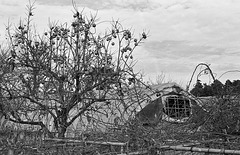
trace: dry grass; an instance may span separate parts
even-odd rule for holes
[[[98,132],[92,133],[88,133],[87,139],[84,141],[82,141],[82,137],[75,137],[76,142],[63,140],[63,141],[48,140],[44,140],[45,137],[39,132],[32,132],[24,130],[5,130],[0,132],[0,154],[7,154],[9,155],[14,154],[38,155],[42,154],[57,155],[80,155],[85,154],[89,155],[102,154],[120,154],[121,151],[128,152],[137,152],[140,154],[141,151],[147,151],[148,153],[152,151],[159,154],[185,154],[201,154],[203,153],[186,152],[173,150],[163,149],[158,149],[164,146],[172,146],[181,145],[189,143],[195,143],[195,147],[207,148],[234,149],[240,149],[240,142],[238,136],[228,136],[226,141],[222,137],[222,135],[212,133],[198,132],[190,132],[190,126],[181,124],[171,124],[166,122],[162,122],[162,124],[155,128],[151,127],[143,127],[137,124],[132,124],[126,127],[121,130],[117,130],[109,131],[106,133]],[[122,142],[128,142],[126,147],[122,150],[120,146],[109,145],[93,144],[87,143],[87,140],[95,141]],[[9,151],[12,150],[13,152]]]
[[[62,140],[64,141],[47,140],[44,134],[38,131],[33,131],[9,128],[0,131],[0,154],[6,154],[10,155],[21,154],[31,155],[35,154],[64,155],[78,155],[110,154],[117,154],[131,152],[138,152],[139,155],[142,150],[149,154],[149,152],[168,155],[173,154],[195,154],[199,155],[204,153],[198,153],[173,150],[169,150],[169,148],[163,148],[163,146],[188,146],[192,146],[202,148],[227,149],[228,150],[240,150],[240,136],[235,132],[235,128],[239,119],[239,101],[235,100],[231,102],[225,100],[221,100],[217,103],[212,103],[210,104],[205,122],[196,128],[196,124],[192,123],[177,124],[169,123],[165,121],[160,122],[158,126],[152,127],[143,127],[138,121],[130,121],[126,124],[118,128],[110,129],[104,132],[94,130],[90,132],[75,134],[80,136],[78,136],[71,138],[78,141],[72,141]],[[124,147],[113,145],[114,144],[104,145],[96,143],[89,143],[86,141],[97,142],[108,142],[127,143]]]

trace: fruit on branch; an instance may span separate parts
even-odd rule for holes
[[[143,32],[142,35],[143,39],[146,39],[147,37],[147,36],[145,32]]]

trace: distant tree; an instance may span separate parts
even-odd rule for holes
[[[208,85],[205,82],[202,86],[202,84],[199,79],[196,84],[192,90],[190,92],[194,95],[199,97],[202,96],[211,96],[228,95],[234,95],[239,94],[240,90],[240,80],[235,80],[232,82],[229,80],[226,81],[225,84],[222,84],[219,80],[215,80],[212,84]]]
[[[197,97],[198,97],[202,96],[203,92],[203,86],[200,80],[197,80],[197,81],[194,87],[190,92],[191,93]]]
[[[204,82],[203,89],[202,96],[213,96],[213,92],[212,87],[208,85],[205,83]]]
[[[7,61],[1,62],[0,74],[0,87],[1,103],[5,110],[5,116],[11,121],[16,123],[39,126],[50,134],[49,129],[44,118],[50,117],[55,130],[58,134],[58,137],[64,137],[67,129],[74,121],[81,117],[91,121],[94,114],[102,114],[108,117],[115,111],[109,108],[116,108],[116,102],[122,106],[120,113],[125,111],[134,104],[141,104],[143,96],[137,94],[140,89],[136,89],[136,87],[141,87],[141,76],[133,71],[133,67],[135,63],[133,59],[133,51],[148,37],[144,31],[138,38],[134,38],[133,33],[128,29],[124,29],[122,25],[117,21],[113,21],[110,28],[105,33],[97,34],[96,30],[98,26],[96,16],[88,17],[75,9],[74,18],[71,26],[51,23],[48,31],[41,35],[37,33],[31,23],[33,14],[33,5],[29,4],[28,9],[27,18],[13,29],[10,24],[7,28],[9,43],[8,49],[2,51],[2,58]],[[129,102],[134,95],[139,95],[132,102]],[[106,110],[110,109],[111,113]],[[7,54],[8,59],[5,58]]]
[[[224,92],[225,94],[229,94],[232,93],[233,90],[232,83],[229,79],[227,80],[226,81],[224,85]]]
[[[232,85],[233,93],[238,94],[240,93],[240,80],[234,80],[232,83]]]
[[[212,91],[213,91],[213,95],[217,96],[222,95],[223,95],[224,86],[219,80],[215,80],[211,85]]]
[[[198,80],[196,84],[192,90],[190,92],[194,95],[198,97],[205,96],[221,95],[222,94],[224,89],[224,85],[218,80],[216,80],[210,85],[204,84],[203,86],[200,80]]]
[[[227,79],[224,86],[227,87],[232,87],[233,83],[228,79],[228,81]]]

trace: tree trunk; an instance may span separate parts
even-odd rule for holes
[[[54,138],[54,134],[53,133],[49,131],[47,127],[43,127],[44,138],[46,136],[50,138]]]
[[[63,126],[61,127],[59,127],[58,132],[58,138],[65,138],[65,134],[67,129],[67,127]]]
[[[54,121],[55,128],[57,131],[57,137],[60,138],[64,138],[65,136],[65,134],[67,130],[68,125],[67,124],[68,112],[66,108],[62,108],[59,110],[57,110],[57,117]]]

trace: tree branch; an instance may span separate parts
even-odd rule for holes
[[[19,96],[13,96],[12,99],[24,98],[27,99],[31,102],[37,104],[39,106],[43,109],[50,113],[54,119],[58,119],[57,118],[54,113],[50,110],[48,106],[44,105],[37,101],[27,96],[21,95]]]

